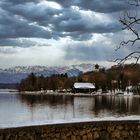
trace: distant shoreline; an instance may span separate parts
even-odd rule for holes
[[[140,97],[140,95],[117,95],[113,93],[103,93],[99,92],[87,93],[78,93],[66,92],[62,93],[64,92],[49,92],[35,91],[25,91],[21,92],[18,92],[18,94],[20,94],[24,95],[22,94],[27,95],[44,95],[42,96],[49,95],[54,95],[59,96],[59,95],[63,96],[61,95],[65,96],[69,96],[84,97],[99,96],[127,96],[125,97],[129,96],[136,97]]]
[[[49,95],[64,96],[71,96],[80,97],[84,97],[99,96],[117,96],[132,97],[140,97],[140,95],[130,95],[128,94],[129,95],[124,94],[126,95],[121,94],[117,94],[113,92],[112,94],[111,92],[105,93],[100,92],[96,91],[98,92],[86,93],[78,93],[68,92],[64,92],[50,91],[51,92],[47,91],[22,91],[18,92],[20,91],[13,89],[15,90],[7,89],[0,89],[0,93],[12,93],[16,92],[14,93],[21,95],[19,94],[24,95],[34,95],[39,96],[43,95],[41,96]]]

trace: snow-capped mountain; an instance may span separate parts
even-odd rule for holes
[[[61,67],[54,67],[38,66],[26,66],[28,67],[22,66],[17,66],[12,68],[4,69],[0,69],[0,83],[19,83],[22,79],[26,78],[29,74],[33,72],[34,73],[37,75],[52,76],[50,75],[57,74],[63,74],[68,73],[66,74],[70,77],[77,76],[81,73],[87,72],[89,71],[93,71],[94,69],[94,65],[92,64],[78,64],[80,65],[76,65]]]

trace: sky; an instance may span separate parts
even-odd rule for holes
[[[5,68],[17,66],[30,66],[34,65],[53,66],[64,66],[83,63],[91,63],[105,66],[109,66],[115,64],[109,61],[114,59],[123,57],[132,50],[129,48],[123,48],[116,52],[115,49],[119,44],[123,40],[130,38],[131,34],[126,30],[122,30],[122,26],[119,21],[119,17],[121,16],[123,12],[129,10],[133,10],[133,7],[128,4],[128,0],[0,0],[0,68]]]

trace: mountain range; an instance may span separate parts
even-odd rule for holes
[[[91,71],[93,71],[95,66],[94,64],[81,64],[77,65],[73,65],[69,66],[59,67],[53,66],[55,67],[39,66],[18,66],[6,69],[0,69],[0,83],[19,83],[22,79],[26,78],[29,74],[33,72],[34,73],[39,76],[40,75],[44,75],[42,76],[48,77],[54,74],[67,74],[69,78],[70,77],[78,76],[79,74]]]

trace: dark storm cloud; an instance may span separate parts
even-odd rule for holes
[[[0,27],[1,29],[0,38],[5,38],[26,37],[34,37],[49,38],[53,38],[53,35],[55,35],[54,38],[68,36],[74,37],[76,31],[77,37],[77,38],[84,37],[80,34],[78,37],[78,33],[83,33],[83,34],[94,33],[98,33],[115,32],[120,30],[120,26],[119,25],[116,21],[105,24],[97,19],[95,15],[92,15],[92,17],[84,16],[83,15],[79,10],[75,10],[71,8],[63,8],[61,9],[53,8],[42,1],[20,1],[16,0],[12,1],[8,0],[5,1],[3,0],[0,5],[1,5],[1,9],[2,13],[0,16]],[[50,29],[50,32],[40,27],[42,26]],[[94,2],[97,3],[97,1],[92,1],[91,4]],[[37,25],[33,24],[31,23],[37,23]],[[63,32],[67,32],[64,35]],[[80,4],[81,2],[83,3],[85,1],[81,1]],[[113,2],[109,2],[108,5],[111,3]],[[74,2],[75,4],[78,2]],[[88,37],[90,36],[89,34]]]
[[[75,40],[81,41],[86,40],[84,41],[89,40],[92,38],[92,34],[88,33],[80,32],[74,32],[70,33],[70,35],[68,33],[67,36],[72,36],[70,37],[72,38],[70,39]]]
[[[110,60],[114,60],[114,59],[119,57],[123,57],[125,53],[125,52],[123,49],[119,54],[116,52],[114,52],[114,48],[110,48],[110,46],[108,45],[106,45],[102,43],[89,44],[83,43],[76,43],[78,44],[73,44],[66,46],[66,49],[65,47],[67,54],[66,52],[65,59],[68,60],[75,60],[80,61],[78,60],[85,61],[99,61]]]
[[[39,25],[40,24],[39,21],[44,20],[45,20],[47,24],[46,14],[49,15],[52,13],[54,14],[57,13],[52,11],[54,10],[49,9],[48,11],[45,9],[40,9],[43,7],[35,7],[35,3],[34,2],[30,3],[28,1],[28,4],[24,3],[17,4],[12,1],[13,3],[6,1],[2,0],[4,1],[0,2],[0,37],[1,39],[16,38],[44,38],[49,39],[54,37],[55,38],[59,38],[54,35],[55,34]],[[26,1],[21,1],[24,2]],[[51,12],[48,12],[49,11]]]
[[[59,3],[65,7],[69,7],[73,5],[78,6],[84,9],[87,9],[98,12],[105,13],[117,12],[119,11],[126,10],[130,9],[130,4],[129,6],[128,1],[131,1],[129,0],[54,0],[58,3]],[[53,0],[48,0],[51,1]]]
[[[21,38],[19,39],[0,39],[0,45],[1,47],[10,46],[12,45],[12,47],[21,47],[25,48],[28,47],[32,47],[38,45],[38,42],[34,41],[36,40],[30,40],[25,38]],[[43,42],[39,43],[39,47],[40,46],[50,46],[50,44],[46,43],[41,43]]]
[[[34,37],[51,38],[51,36],[50,32],[49,32],[45,30],[39,26],[35,24],[31,24],[26,20],[23,19],[16,15],[12,15],[12,14],[5,11],[1,9],[0,10],[1,14],[0,15],[0,38],[12,38],[27,37],[27,38]]]
[[[7,10],[12,13],[23,17],[24,18],[29,20],[30,21],[35,21],[40,23],[41,22],[46,21],[45,24],[46,26],[48,22],[49,24],[49,21],[53,15],[56,15],[60,13],[60,10],[56,9],[55,9],[44,3],[43,2],[41,3],[27,2],[29,3],[21,3],[9,6],[8,8],[7,5],[5,5],[4,3],[3,8],[6,8],[7,6]]]
[[[15,4],[21,3],[34,2],[38,2],[40,0],[2,0],[0,1],[5,2]]]
[[[19,40],[13,39],[0,39],[0,46],[4,46],[2,47],[7,46],[11,46],[12,43],[12,46],[22,46]]]
[[[13,38],[17,39],[20,38],[42,38],[49,39],[53,38],[57,40],[61,37],[65,37],[69,36],[72,40],[87,40],[91,39],[93,33],[114,33],[120,31],[121,29],[120,25],[117,19],[109,14],[112,13],[117,12],[128,8],[129,6],[126,4],[128,0],[108,0],[107,2],[102,0],[51,0],[50,2],[56,2],[60,4],[58,8],[50,4],[49,6],[49,1],[37,0],[1,0],[0,3],[0,42],[0,46],[4,46],[8,45],[19,46],[23,47],[23,44],[17,41],[10,40]],[[27,45],[24,46],[30,46],[30,40],[29,43],[25,42]],[[97,16],[101,13],[101,17]],[[78,7],[72,7],[76,5]],[[108,14],[102,14],[106,12]],[[109,19],[106,18],[109,17]]]

